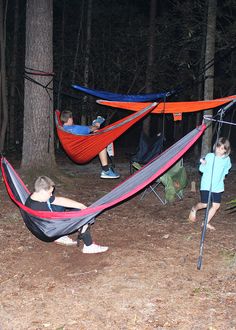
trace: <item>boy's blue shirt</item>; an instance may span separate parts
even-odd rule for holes
[[[85,135],[89,135],[91,132],[91,130],[89,126],[79,125],[65,125],[63,126],[64,130],[65,130],[73,134]]]
[[[224,179],[232,165],[229,156],[223,157],[219,157],[217,156],[213,153],[208,153],[205,158],[206,162],[205,166],[204,164],[200,164],[199,169],[199,171],[203,173],[201,181],[200,190],[205,190],[209,191],[211,187],[211,191],[216,193],[223,192],[224,190]],[[214,163],[214,170],[213,167],[213,161]],[[212,168],[213,170],[213,176],[212,173]],[[212,188],[211,185],[211,180],[212,182]]]

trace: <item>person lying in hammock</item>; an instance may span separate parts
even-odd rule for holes
[[[25,205],[33,210],[46,211],[62,212],[69,209],[75,209],[77,210],[84,209],[87,207],[81,203],[65,197],[58,197],[54,195],[55,184],[49,177],[45,176],[39,176],[35,182],[34,187],[34,192],[26,199]],[[84,245],[82,251],[84,253],[99,253],[107,251],[109,247],[97,245],[93,242],[89,228],[90,227],[86,224],[79,230],[78,239],[83,241]],[[63,236],[53,241],[58,244],[70,246],[77,245],[77,242],[73,240],[67,236]]]
[[[99,129],[101,124],[104,122],[104,118],[100,117],[100,116],[95,120],[94,120],[92,125],[91,126],[81,125],[74,125],[72,112],[68,110],[65,110],[61,112],[60,119],[63,125],[63,128],[67,131],[73,134],[89,135],[89,134],[94,132],[98,130]],[[116,179],[120,177],[120,176],[113,168],[108,166],[108,160],[107,149],[105,148],[99,153],[99,157],[101,164],[102,170],[100,176],[100,178],[107,179]]]

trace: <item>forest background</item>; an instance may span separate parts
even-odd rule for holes
[[[54,145],[57,140],[53,133],[53,108],[73,110],[76,121],[88,125],[98,114],[106,117],[108,123],[129,114],[129,111],[110,109],[97,105],[94,98],[75,91],[70,87],[73,82],[92,88],[120,93],[139,93],[168,91],[180,86],[183,88],[169,101],[181,101],[202,100],[206,95],[204,89],[208,78],[213,81],[212,97],[217,98],[235,94],[236,59],[235,54],[236,26],[236,4],[234,0],[219,1],[213,0],[160,1],[156,0],[146,1],[111,0],[108,2],[103,0],[38,1],[10,0],[1,2],[0,14],[1,24],[0,38],[1,44],[1,107],[0,111],[1,125],[1,152],[23,154],[23,166],[48,165],[45,155],[50,149],[50,163],[54,152]],[[182,121],[174,123],[172,115],[150,116],[151,134],[164,129],[169,145],[197,125],[202,120],[202,113],[185,114]],[[43,55],[32,59],[31,44],[27,39],[37,43],[46,35],[50,38],[48,31],[53,31],[52,58],[50,58],[50,50],[45,47]],[[142,125],[138,123],[117,141],[117,146],[133,147],[137,143]],[[213,57],[206,61],[207,26],[213,22],[215,18]],[[236,131],[227,126],[223,128],[222,134],[229,136],[233,144],[235,140]],[[235,111],[231,110],[226,120],[235,121]],[[40,144],[49,145],[49,139],[52,148],[39,148]],[[209,20],[209,7],[214,8],[212,15]],[[33,85],[35,89],[27,89],[27,83]],[[42,72],[49,74],[44,76],[33,73]],[[38,124],[29,129],[35,120]],[[40,162],[36,154],[41,154]],[[201,146],[199,140],[197,153]],[[30,95],[31,101],[25,102]]]

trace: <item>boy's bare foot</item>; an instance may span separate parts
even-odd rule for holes
[[[190,218],[188,218],[190,222],[196,222],[196,211],[194,207],[193,206],[190,212],[189,217]]]

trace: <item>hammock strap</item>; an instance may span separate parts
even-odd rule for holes
[[[36,70],[32,69],[25,67],[24,78],[44,88],[46,91],[48,95],[50,100],[52,100],[52,99],[48,91],[49,90],[53,90],[53,88],[49,86],[53,80],[54,74],[55,73],[50,73],[39,70],[35,71]],[[48,77],[52,77],[46,85],[44,85],[31,77],[30,77],[31,75],[35,76]]]
[[[53,82],[54,74],[53,72],[46,72],[38,69],[36,70],[32,68],[26,67],[25,68],[24,78],[31,82],[36,84],[44,88],[49,98],[48,117],[48,124],[49,122],[48,131],[49,129],[48,136],[48,144],[47,148],[48,154],[50,151],[51,131],[50,108],[50,102],[52,102],[53,101],[49,91],[53,91],[53,88],[48,86]],[[52,77],[46,85],[44,85],[35,79],[29,76],[49,77]]]
[[[203,118],[208,121],[212,121],[224,124],[233,125],[231,126],[236,126],[236,123],[232,122],[225,121],[213,119],[214,118],[210,118],[208,117],[207,119],[207,116],[204,116]]]
[[[165,116],[166,102],[166,96],[163,101],[163,113],[162,117],[163,115],[162,120],[162,137],[165,138]]]

